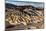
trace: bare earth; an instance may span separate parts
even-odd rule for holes
[[[6,24],[5,22],[6,26],[6,30],[21,30],[34,29],[43,29],[44,27],[44,10],[40,8],[36,9],[38,8],[32,8],[32,6],[22,6],[24,7],[20,6],[20,8],[18,5],[17,7],[13,8],[15,7],[8,8],[8,6],[5,11],[5,20]]]

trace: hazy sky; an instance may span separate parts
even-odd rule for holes
[[[43,2],[43,0],[6,0],[6,3],[10,3],[16,5],[21,5],[19,6],[24,5],[31,5],[37,7],[42,7],[43,8],[44,7],[43,3],[39,3],[39,2]],[[30,1],[28,3],[26,2],[16,2],[19,1]],[[33,3],[36,2],[38,3]],[[31,2],[32,2],[32,3],[31,4]]]
[[[43,0],[11,0],[12,1],[28,1],[39,2],[43,2]],[[11,1],[9,0],[7,0],[9,1]]]

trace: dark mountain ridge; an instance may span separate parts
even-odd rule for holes
[[[5,4],[6,8],[25,8],[23,9],[28,8],[30,8],[34,10],[37,9],[35,10],[44,9],[42,8],[37,8],[31,5],[29,5],[19,6],[8,3]]]

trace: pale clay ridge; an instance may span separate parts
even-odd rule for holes
[[[36,27],[36,28],[39,27],[39,28],[44,26],[41,25],[43,23],[43,15],[42,15],[42,11],[37,11],[39,13],[40,13],[39,16],[30,16],[26,14],[26,16],[24,15],[24,13],[22,14],[22,12],[20,12],[19,10],[16,10],[15,9],[13,10],[13,9],[8,9],[8,10],[11,10],[8,12],[7,10],[6,15],[8,15],[8,17],[6,19],[7,22],[9,22],[9,24],[11,24],[11,25],[18,25],[18,24],[23,24],[24,25],[27,26],[28,24],[32,24],[32,26],[34,26],[34,29]],[[39,24],[38,22],[40,22]],[[22,18],[22,21],[21,21]],[[35,23],[33,24],[33,23]],[[36,24],[34,25],[34,24]],[[33,29],[33,27],[32,28]],[[24,10],[25,11],[25,10]]]

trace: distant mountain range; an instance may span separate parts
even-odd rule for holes
[[[5,3],[8,3],[19,6],[30,5],[34,6],[35,7],[45,8],[44,7],[44,2],[37,2],[25,1],[16,1],[8,0],[10,1],[5,1]]]
[[[33,9],[45,9],[43,8],[38,7],[38,8],[31,5],[26,5],[22,6],[24,5],[20,6],[8,3],[5,3],[6,8],[16,8],[17,7],[22,8],[20,7],[25,8],[30,8],[31,7]]]

